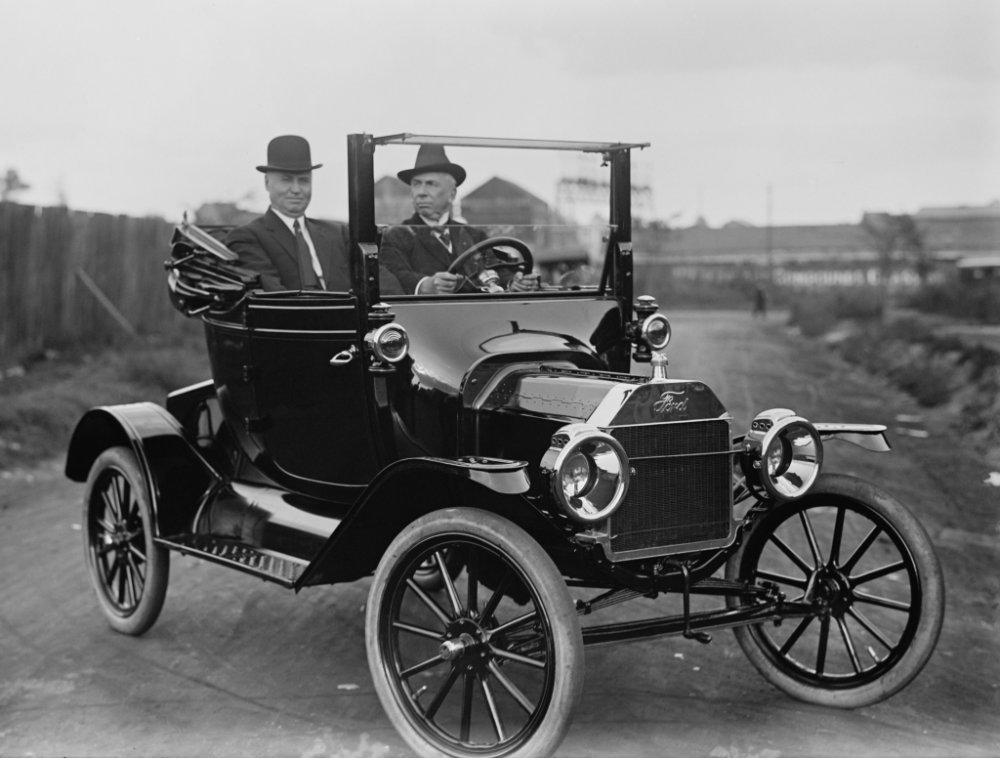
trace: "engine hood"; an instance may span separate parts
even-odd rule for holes
[[[515,359],[519,356],[538,356],[538,360],[568,359],[575,365],[595,368],[602,365],[595,346],[605,338],[600,333],[609,322],[620,324],[617,304],[614,300],[596,299],[571,301],[554,299],[489,301],[474,298],[449,300],[439,303],[395,301],[391,305],[397,321],[405,327],[410,337],[411,372],[414,382],[422,388],[457,396],[471,368],[484,361]]]
[[[480,413],[499,412],[508,413],[515,412],[545,417],[564,422],[587,422],[601,428],[629,425],[710,419],[728,417],[728,413],[713,391],[702,382],[682,379],[661,381],[651,381],[645,378],[542,364],[536,367],[512,367],[498,373],[475,401],[474,406]]]

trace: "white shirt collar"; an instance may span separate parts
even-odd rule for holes
[[[270,210],[294,233],[294,224],[297,219],[304,234],[308,235],[306,228],[305,215],[295,218],[288,216],[272,206],[270,206]]]
[[[426,217],[418,213],[418,214],[425,224],[433,228],[448,225],[450,218],[450,214],[447,210],[438,220],[432,221]]]

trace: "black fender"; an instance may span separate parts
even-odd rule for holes
[[[85,482],[96,458],[109,447],[121,445],[130,448],[135,455],[146,487],[154,517],[156,537],[189,531],[196,511],[203,498],[217,485],[221,477],[184,435],[181,425],[170,413],[154,403],[143,403],[97,407],[86,412],[74,429],[67,453],[65,473],[72,481]]]
[[[814,423],[815,428],[823,441],[839,439],[846,441],[873,452],[888,452],[892,449],[886,434],[887,429],[884,425],[876,424],[829,423]]]
[[[529,489],[527,462],[475,457],[453,459],[433,458],[411,458],[398,461],[385,468],[366,489],[297,582],[296,590],[306,586],[354,580],[372,573],[390,543],[409,523],[430,512],[448,507],[465,506],[490,511],[515,523],[543,542],[566,542],[562,531],[526,497]]]

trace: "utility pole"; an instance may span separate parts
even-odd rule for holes
[[[767,278],[769,283],[773,283],[773,188],[771,183],[768,183],[766,189],[766,220],[765,237],[767,268]]]

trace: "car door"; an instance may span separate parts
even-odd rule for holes
[[[258,408],[256,436],[262,441],[268,465],[291,486],[320,482],[358,486],[369,482],[378,468],[370,427],[365,372],[362,357],[357,298],[345,293],[310,293],[255,296],[247,308],[247,322],[251,337],[251,379]]]

